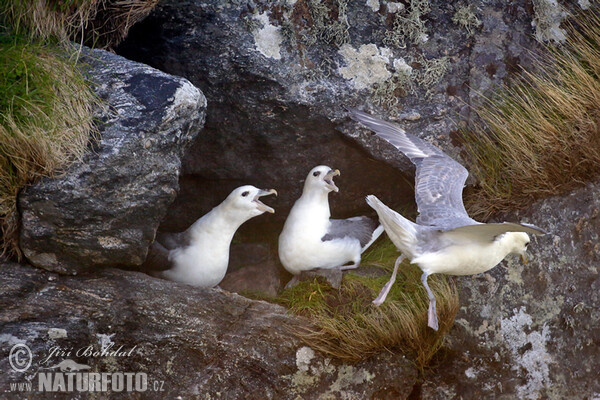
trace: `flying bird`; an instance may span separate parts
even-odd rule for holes
[[[377,305],[382,304],[395,280],[398,267],[406,256],[412,264],[417,264],[423,272],[421,280],[429,296],[428,326],[437,331],[438,325],[435,296],[427,284],[428,276],[435,273],[454,275],[471,275],[485,272],[496,266],[509,254],[518,254],[526,264],[526,249],[530,242],[529,234],[546,234],[543,230],[535,226],[522,223],[481,223],[469,217],[463,205],[462,192],[469,172],[462,165],[431,144],[406,132],[398,126],[352,108],[348,108],[353,119],[363,124],[397,148],[416,166],[415,196],[419,214],[415,224],[388,207],[373,195],[367,196],[367,202],[377,213],[390,239],[402,254],[396,260],[392,276],[373,303]]]
[[[340,191],[332,179],[341,172],[321,164],[310,171],[305,181],[302,195],[294,204],[286,220],[282,231],[279,237],[279,257],[286,270],[295,275],[305,271],[319,268],[324,269],[336,268],[342,270],[356,268],[360,265],[361,253],[369,247],[383,232],[383,228],[376,220],[363,216],[344,219],[330,219],[331,215],[328,198],[329,193]]]
[[[213,287],[219,284],[226,274],[229,261],[229,250],[231,241],[238,228],[246,221],[265,212],[274,213],[274,209],[260,201],[260,197],[278,193],[274,189],[262,190],[250,185],[246,185],[233,190],[224,201],[194,223],[186,230],[180,233],[159,233],[151,248],[145,267],[152,269],[170,267],[170,269],[159,271],[152,271],[152,275],[170,280],[184,283],[199,287]]]

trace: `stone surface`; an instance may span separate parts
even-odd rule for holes
[[[143,262],[159,224],[176,195],[183,153],[197,135],[203,124],[206,100],[201,92],[185,79],[171,76],[149,67],[100,50],[95,50],[84,56],[83,61],[88,64],[90,77],[95,83],[95,91],[108,107],[99,112],[100,139],[80,162],[76,162],[63,174],[52,179],[45,179],[25,190],[19,197],[19,208],[22,218],[20,245],[28,261],[37,266],[65,273],[71,273],[108,265],[137,266]]]
[[[305,325],[308,321],[287,314],[282,307],[248,299],[234,294],[214,289],[199,290],[192,287],[152,278],[142,273],[112,269],[103,269],[87,276],[62,276],[35,268],[14,264],[0,265],[0,280],[4,283],[0,289],[0,397],[9,397],[10,383],[33,383],[34,391],[27,394],[27,398],[66,398],[64,393],[37,393],[39,374],[51,371],[57,374],[64,368],[82,367],[84,372],[101,373],[127,372],[147,374],[149,391],[141,393],[95,392],[94,398],[131,398],[160,399],[191,398],[214,399],[340,399],[349,400],[406,398],[412,390],[418,374],[406,358],[386,352],[352,366],[325,358],[297,339],[293,333],[294,326]],[[17,344],[26,344],[32,352],[32,365],[24,372],[14,372],[9,363],[10,349]],[[120,350],[126,354],[85,355],[89,345],[92,352]],[[57,329],[64,329],[66,336],[54,336]],[[86,393],[75,392],[76,396],[87,397]],[[52,351],[59,346],[63,353]]]
[[[276,251],[266,244],[258,243],[232,243],[230,253],[230,260],[226,276],[219,285],[223,289],[231,292],[240,293],[248,292],[272,297],[276,296],[282,287],[279,261],[277,258]]]
[[[530,65],[530,51],[538,49],[535,34],[553,29],[565,18],[558,6],[534,7],[530,0],[480,0],[465,2],[449,2],[440,0],[392,2],[384,1],[243,0],[235,1],[167,0],[161,2],[148,18],[133,27],[128,39],[116,50],[121,54],[173,74],[183,76],[202,89],[209,101],[205,133],[195,142],[185,161],[180,193],[164,226],[167,230],[182,230],[211,207],[211,197],[221,198],[236,185],[248,183],[277,188],[281,194],[275,217],[281,225],[294,201],[299,197],[306,174],[314,165],[325,164],[341,169],[340,192],[333,197],[335,217],[345,217],[371,211],[363,200],[366,194],[375,194],[387,204],[404,208],[412,206],[412,165],[390,145],[350,121],[343,109],[343,105],[355,106],[398,121],[407,131],[422,136],[455,156],[460,157],[458,128],[471,122],[470,106],[477,104],[497,85],[507,80],[523,65]],[[398,28],[397,20],[412,19],[408,26],[424,28],[419,34]],[[253,229],[260,234],[261,230],[258,220]]]
[[[540,201],[518,214],[505,216],[504,220],[519,220],[541,226],[550,234],[533,239],[528,251],[530,262],[525,266],[516,258],[506,261],[488,273],[473,277],[460,277],[461,308],[449,337],[449,357],[429,377],[422,389],[422,399],[445,399],[452,398],[475,399],[491,398],[500,399],[594,399],[600,397],[600,382],[597,377],[600,366],[600,272],[600,182],[596,182],[565,196],[551,198]]]

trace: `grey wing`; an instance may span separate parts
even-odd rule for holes
[[[377,135],[383,138],[393,145],[410,159],[414,163],[415,159],[427,157],[435,155],[444,156],[449,158],[443,151],[431,144],[413,135],[408,133],[403,129],[397,125],[380,119],[357,109],[346,107],[351,113],[351,117],[374,131]]]
[[[371,241],[375,230],[379,226],[379,222],[370,218],[362,216],[345,219],[330,219],[330,225],[326,234],[322,237],[321,241],[327,241],[349,237],[358,239],[360,243],[361,247],[363,247]]]
[[[422,225],[452,227],[475,223],[468,215],[464,207],[462,197],[462,191],[469,172],[459,163],[447,155],[443,151],[422,139],[408,133],[398,126],[352,108],[348,108],[353,118],[373,130],[376,134],[389,142],[404,154],[416,165],[415,196],[419,214],[416,222]]]
[[[462,193],[464,185],[468,176],[468,171],[456,161],[447,156],[433,156],[416,160],[415,197],[419,214],[416,221],[420,225],[441,226],[447,229],[464,225],[476,223],[467,213],[463,204]]]
[[[463,238],[469,241],[473,241],[490,242],[495,240],[499,236],[508,232],[523,232],[531,234],[542,235],[547,233],[542,229],[533,225],[522,223],[511,223],[505,222],[503,223],[492,223],[469,225],[452,229],[442,232],[443,236],[451,238],[455,240]]]
[[[188,246],[190,243],[189,235],[187,231],[176,233],[158,232],[154,241],[159,243],[167,249],[170,250],[174,250],[174,249]]]

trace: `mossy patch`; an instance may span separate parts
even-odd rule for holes
[[[429,0],[410,0],[410,5],[406,8],[398,11],[395,15],[392,28],[386,32],[383,42],[387,45],[399,48],[405,48],[408,42],[417,45],[428,41],[428,32],[425,23],[424,17],[430,10],[430,5]]]
[[[482,23],[479,19],[475,13],[473,5],[459,7],[452,18],[453,23],[457,25],[466,30],[469,36],[474,35],[476,29],[480,27]]]
[[[400,351],[413,360],[420,370],[426,368],[443,343],[444,337],[451,327],[458,309],[458,293],[453,283],[444,276],[435,275],[429,278],[429,284],[436,295],[440,328],[437,332],[427,327],[427,312],[429,300],[420,280],[421,269],[406,262],[401,265],[396,282],[392,288],[385,303],[378,308],[371,303],[389,278],[394,262],[398,255],[394,245],[386,238],[365,254],[360,269],[346,273],[340,289],[336,290],[319,279],[301,282],[298,286],[284,291],[276,301],[290,308],[295,313],[312,319],[313,325],[300,330],[299,336],[312,348],[332,357],[351,362],[359,361],[381,351]],[[368,274],[363,271],[371,269]]]
[[[0,252],[19,256],[18,245],[16,199],[18,192],[26,185],[43,176],[50,176],[73,160],[82,157],[94,128],[92,117],[94,108],[100,104],[77,67],[75,59],[61,46],[48,43],[32,43],[12,36],[0,35],[0,225],[2,232]]]

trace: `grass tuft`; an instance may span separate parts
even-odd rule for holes
[[[95,131],[92,118],[94,108],[99,105],[98,99],[88,86],[73,60],[68,58],[62,47],[38,43],[31,43],[12,37],[0,35],[0,227],[2,235],[0,242],[0,253],[19,258],[18,233],[17,195],[24,186],[43,176],[50,176],[71,161],[82,157],[91,134]]]
[[[284,291],[277,302],[290,308],[293,312],[311,318],[313,325],[304,328],[298,333],[299,337],[314,349],[330,356],[350,362],[357,362],[381,351],[400,351],[407,355],[422,372],[443,344],[444,337],[451,327],[459,307],[457,289],[446,277],[433,275],[429,280],[430,286],[436,295],[440,328],[437,332],[427,327],[427,313],[429,300],[420,280],[421,272],[418,267],[405,263],[401,265],[396,282],[392,288],[385,303],[377,308],[371,303],[389,278],[394,262],[398,255],[394,245],[387,238],[363,256],[362,267],[356,272],[345,273],[340,290],[335,290],[319,279],[301,282],[298,286]],[[360,271],[368,268],[383,269],[375,277],[359,275]]]
[[[125,37],[131,26],[148,15],[155,6],[159,0],[56,0],[52,1],[40,0],[11,0],[0,2],[0,14],[16,35],[27,35],[40,40],[55,38],[61,41],[67,41],[72,40],[78,43],[82,42],[89,45],[101,48],[111,48],[115,46]]]
[[[567,192],[600,175],[600,17],[595,13],[579,18],[579,27],[568,26],[569,37],[562,48],[548,47],[548,56],[536,61],[536,74],[524,70],[521,78],[513,85],[502,88],[497,95],[486,100],[481,108],[474,110],[482,122],[470,131],[464,132],[466,153],[471,162],[470,170],[478,179],[480,187],[473,194],[467,197],[468,208],[473,215],[485,218],[497,213],[521,208],[540,198]]]

